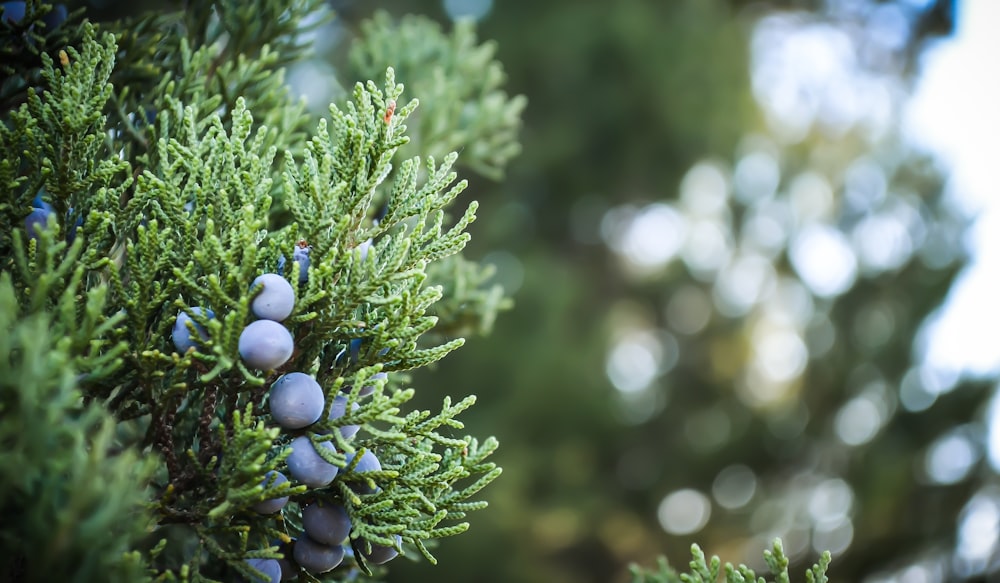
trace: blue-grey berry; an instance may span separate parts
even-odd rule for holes
[[[179,353],[183,354],[192,348],[197,348],[200,342],[192,338],[191,332],[188,323],[192,324],[199,334],[201,342],[207,340],[209,336],[207,330],[201,325],[197,323],[185,312],[181,311],[178,315],[172,330],[172,339],[176,349]],[[193,307],[189,311],[197,316],[205,315],[208,319],[212,319],[216,316],[213,311],[209,309],[204,310],[200,307]]]
[[[374,393],[376,387],[374,381],[387,379],[387,373],[383,372],[379,372],[369,378],[369,384],[363,385],[358,394],[359,397],[365,397]],[[342,392],[347,393],[352,392],[353,386],[351,385],[346,385],[342,388]]]
[[[280,322],[286,319],[293,311],[295,300],[295,293],[290,283],[281,276],[275,273],[268,273],[258,276],[252,283],[253,289],[262,284],[263,288],[253,299],[250,305],[252,313],[258,318]]]
[[[281,569],[281,580],[284,581],[292,580],[298,578],[299,570],[298,568],[289,557],[286,553],[286,557],[278,560],[279,565]]]
[[[308,272],[311,262],[310,256],[311,252],[311,247],[303,246],[297,246],[293,252],[293,261],[299,263],[299,279],[300,283],[306,282],[308,278]]]
[[[34,198],[32,202],[33,208],[40,209],[44,209],[52,212],[54,209],[51,204],[50,204],[43,199],[41,192],[44,192],[44,187]]]
[[[323,390],[314,378],[307,374],[299,372],[293,372],[284,375],[272,384],[269,393],[269,406],[272,417],[280,426],[286,429],[300,429],[312,424],[319,420],[323,413],[325,404],[325,396]]]
[[[60,26],[67,18],[68,14],[66,6],[62,4],[56,4],[42,19],[46,27],[46,33]]]
[[[368,472],[380,471],[382,469],[379,461],[372,451],[366,450],[358,461],[357,465],[352,472],[362,474]],[[365,479],[350,483],[351,488],[356,492],[360,494],[372,494],[377,491],[377,487],[373,487],[368,483],[368,479]],[[356,454],[347,454],[345,467],[349,467],[353,461]]]
[[[359,546],[360,553],[367,559],[367,562],[378,565],[383,564],[398,556],[399,552],[393,547],[370,542],[370,549],[367,541],[361,540]],[[395,535],[396,544],[400,546],[402,540],[400,535]]]
[[[18,2],[4,2],[0,4],[3,8],[3,19],[13,24],[19,23],[24,19],[26,10],[26,4],[23,0]]]
[[[339,470],[337,466],[329,463],[318,454],[315,447],[320,447],[332,453],[336,451],[333,444],[329,442],[321,442],[315,446],[307,436],[299,436],[290,443],[291,453],[286,459],[289,472],[296,480],[310,487],[315,488],[325,486],[332,482]]]
[[[267,576],[264,580],[258,577],[251,578],[251,583],[279,583],[282,575],[281,568],[277,560],[273,559],[246,559],[246,563],[251,567],[261,572]]]
[[[260,514],[272,514],[281,510],[289,500],[288,496],[263,500],[252,507],[254,511]],[[278,486],[289,481],[282,473],[272,470],[267,473],[261,484],[265,489]]]
[[[341,545],[350,533],[352,525],[346,509],[341,505],[318,502],[302,507],[301,516],[303,529],[312,541],[327,545]]]
[[[345,416],[348,398],[342,395],[337,395],[333,401],[328,419],[332,421]],[[344,425],[339,428],[341,435],[346,439],[350,439],[354,437],[360,429],[360,425]],[[361,407],[357,403],[352,403],[352,413]]]
[[[67,243],[72,244],[74,241],[77,234],[78,229],[83,225],[84,221],[82,215],[76,217],[76,220],[70,228],[66,236]],[[69,212],[71,217],[74,210],[72,207]]]
[[[25,219],[24,224],[30,239],[37,239],[41,231],[47,228],[48,218],[53,212],[45,208],[35,208]]]
[[[292,337],[288,330],[279,323],[269,320],[258,320],[248,325],[241,334],[238,343],[238,350],[241,357],[248,366],[262,370],[272,370],[287,362],[293,352],[294,346]]]
[[[324,573],[333,570],[343,561],[344,551],[340,545],[334,546],[324,545],[312,540],[304,534],[295,541],[293,552],[293,557],[297,564],[307,571],[314,574]]]
[[[362,261],[366,261],[373,243],[372,239],[368,239],[357,246],[360,253],[360,257]]]

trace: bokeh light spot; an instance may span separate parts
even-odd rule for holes
[[[682,252],[683,260],[696,277],[706,280],[713,279],[716,271],[727,262],[730,254],[728,232],[719,222],[712,220],[701,220],[692,225]]]
[[[968,501],[960,514],[955,548],[956,558],[967,564],[965,570],[969,576],[980,570],[995,552],[1000,538],[1000,506],[995,489],[986,489],[977,493]]]
[[[900,268],[913,254],[913,245],[906,225],[902,222],[902,218],[884,214],[874,214],[867,216],[858,223],[852,233],[853,242],[863,269],[868,272],[874,273]]]
[[[761,372],[770,380],[776,382],[785,382],[793,380],[803,372],[807,361],[808,351],[801,337],[792,330],[784,329],[776,329],[763,334],[756,338],[755,347],[755,363]]]
[[[820,483],[814,488],[808,502],[808,511],[813,520],[818,524],[837,524],[849,515],[854,501],[854,494],[849,484],[840,478],[831,478]]]
[[[834,424],[838,438],[847,445],[856,446],[866,443],[874,437],[881,427],[883,420],[875,403],[868,396],[859,396],[847,402],[837,413]]]
[[[964,479],[973,468],[979,457],[979,453],[976,447],[967,436],[957,430],[948,433],[940,437],[931,444],[926,453],[924,467],[929,478],[936,483],[944,485],[954,484]]]
[[[740,159],[735,168],[733,177],[735,194],[737,199],[746,203],[771,197],[777,189],[780,179],[780,169],[777,161],[770,154],[758,151],[749,154]]]
[[[754,254],[745,254],[733,258],[721,271],[714,287],[715,304],[721,314],[731,317],[738,317],[746,314],[775,287],[776,275],[772,263],[764,257]]]
[[[663,266],[671,260],[679,250],[685,239],[686,223],[685,219],[669,205],[657,203],[644,208],[630,221],[623,234],[621,249],[627,260],[642,268],[655,268]]]
[[[789,198],[793,207],[796,218],[802,223],[816,222],[830,217],[833,209],[834,197],[831,185],[825,177],[815,171],[805,171],[795,177],[789,186]]]
[[[811,224],[803,229],[795,238],[790,249],[790,258],[793,266],[804,282],[816,295],[824,297],[836,296],[844,292],[852,286],[856,277],[857,261],[853,251],[845,236],[835,228],[820,224]]]
[[[683,489],[674,492],[664,497],[659,506],[657,515],[662,528],[668,533],[676,535],[685,535],[697,532],[707,524],[711,514],[711,503],[708,497],[695,489]]]
[[[756,492],[757,484],[756,476],[750,467],[740,464],[725,467],[716,477],[712,485],[712,494],[718,504],[724,508],[731,510],[742,508],[750,502]]]
[[[663,348],[658,338],[653,334],[646,332],[634,332],[627,335],[613,346],[607,358],[606,371],[608,377],[617,390],[628,393],[640,391],[648,387],[658,374],[663,353]]]
[[[680,200],[684,208],[689,214],[699,217],[712,217],[728,210],[727,202],[729,189],[729,183],[723,169],[711,162],[704,161],[696,164],[690,168],[683,178],[680,184]]]
[[[812,540],[813,544],[813,551],[820,552],[828,551],[835,556],[844,552],[850,545],[853,539],[853,525],[851,521],[847,519],[842,519],[832,523],[820,523],[814,527]]]

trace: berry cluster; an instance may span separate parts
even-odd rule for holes
[[[254,288],[262,286],[260,293],[254,297],[250,305],[252,313],[259,319],[246,326],[240,336],[238,343],[238,350],[241,357],[248,366],[262,370],[274,370],[289,360],[293,352],[293,342],[291,333],[279,323],[291,314],[295,301],[295,292],[290,283],[279,274],[269,273],[257,277],[252,284]]]
[[[259,319],[244,327],[238,342],[238,351],[244,362],[250,367],[267,371],[276,369],[289,360],[293,352],[293,340],[289,331],[280,323],[291,314],[295,301],[295,292],[291,285],[278,274],[268,273],[257,277],[252,284],[253,288],[262,287],[261,291],[253,299],[250,306],[252,313]],[[192,333],[198,333],[202,342],[208,339],[208,334],[203,325],[196,321],[200,317],[210,320],[214,318],[212,310],[194,306],[189,313],[182,311],[176,319],[171,337],[178,352],[184,353],[193,348],[197,348],[200,342],[192,337]]]
[[[248,559],[247,564],[266,575],[275,583],[292,575],[296,565],[313,574],[325,573],[337,567],[353,549],[347,541],[351,531],[351,522],[346,509],[341,505],[315,500],[302,507],[303,534],[295,539],[290,553],[294,563],[269,559]],[[275,370],[289,360],[293,351],[293,342],[290,332],[280,323],[291,315],[295,304],[295,289],[285,278],[276,273],[266,273],[253,280],[252,289],[259,290],[250,303],[251,312],[258,319],[246,326],[240,335],[238,347],[241,358],[250,367],[267,371]],[[322,419],[327,406],[326,393],[313,376],[302,372],[287,372],[272,383],[268,393],[268,407],[272,420],[284,430],[295,432],[308,428]],[[288,473],[294,480],[312,489],[330,485],[342,469],[327,461],[318,452],[319,448],[335,454],[336,448],[331,441],[313,442],[308,435],[297,435],[288,446],[290,452],[285,461]],[[204,324],[216,316],[211,309],[193,307],[178,314],[172,333],[173,345],[182,353],[198,348],[209,336]],[[363,477],[363,473],[381,471],[381,464],[373,452],[365,450],[355,461],[356,454],[347,454],[345,467],[351,469],[350,488],[359,494],[372,494],[379,491],[374,481]],[[358,549],[370,564],[383,564],[398,555],[396,548],[359,540]],[[288,496],[262,500],[251,508],[259,514],[276,514],[286,506]],[[326,420],[335,421],[346,415],[349,398],[342,394],[333,397]],[[300,281],[304,281],[309,265],[309,247],[300,241],[293,256],[300,267]],[[288,482],[288,478],[279,471],[269,471],[260,485],[266,490]],[[342,425],[337,428],[344,440],[353,439],[360,429],[359,425]],[[356,339],[350,342],[346,352],[354,363],[358,360],[362,340]],[[375,383],[363,385],[357,394],[363,398],[375,392]],[[330,433],[325,427],[311,429],[317,436]],[[387,373],[377,373],[371,380],[385,379]],[[352,412],[359,408],[358,403],[352,403]],[[397,547],[402,539],[397,536]]]

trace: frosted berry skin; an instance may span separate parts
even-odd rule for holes
[[[281,276],[275,273],[268,273],[257,277],[253,282],[252,287],[263,285],[263,289],[251,300],[250,309],[257,318],[280,322],[286,319],[293,311],[295,300],[295,293],[290,283]]]
[[[304,507],[301,512],[302,524],[304,530],[310,539],[321,544],[330,545],[341,545],[351,532],[351,521],[345,508],[338,504],[324,504],[317,502]]]
[[[328,485],[337,475],[339,468],[323,459],[316,451],[313,444],[307,436],[301,436],[294,439],[290,445],[292,452],[286,460],[289,472],[298,481],[312,488],[317,488]],[[332,452],[336,449],[331,442],[321,442],[315,446],[320,447]]]
[[[238,344],[238,350],[241,357],[248,366],[262,370],[273,370],[288,361],[292,354],[294,348],[292,336],[285,327],[278,323],[270,320],[258,320],[246,326],[240,336]]]
[[[250,566],[267,575],[267,579],[262,579],[255,577],[251,579],[251,583],[276,583],[280,582],[282,573],[281,568],[277,560],[271,559],[247,559],[246,563]]]
[[[260,514],[272,514],[281,510],[289,500],[289,497],[285,496],[284,497],[268,499],[258,503],[252,507],[254,511]],[[269,471],[265,477],[261,484],[265,489],[286,483],[288,480],[282,473],[275,471]]]
[[[313,377],[304,373],[294,372],[283,376],[273,383],[270,389],[269,404],[271,414],[276,423],[286,429],[300,429],[308,426],[319,420],[323,413],[325,404],[325,398],[323,390]]]
[[[343,417],[346,412],[347,398],[341,395],[337,395],[333,401],[328,419],[332,421]],[[339,428],[341,435],[346,439],[350,439],[354,437],[360,429],[360,425],[346,425]],[[353,412],[360,408],[358,404],[354,403],[351,410]]]
[[[365,542],[361,541],[359,548],[362,554],[367,560],[367,562],[378,565],[383,564],[395,558],[400,553],[393,547],[375,543],[371,543],[371,549],[369,550]],[[401,545],[401,535],[395,535],[396,543]]]
[[[200,336],[201,341],[208,340],[208,333],[203,326],[197,323],[185,312],[181,311],[178,315],[172,331],[172,339],[175,347],[179,353],[183,354],[192,348],[197,348],[199,342],[192,338],[191,332],[188,326],[189,322],[194,325]],[[189,309],[192,313],[199,316],[205,314],[210,320],[216,316],[212,310],[204,310],[200,307],[196,307]]]
[[[340,546],[332,546],[324,545],[312,540],[307,536],[301,536],[294,542],[293,557],[297,564],[307,571],[314,574],[324,573],[336,568],[344,559],[344,549]]]
[[[382,470],[379,460],[370,450],[364,453],[358,461],[357,465],[353,470],[354,473],[364,473]],[[378,489],[370,486],[367,480],[361,480],[350,484],[352,489],[359,494],[374,494]],[[345,467],[349,467],[353,461],[355,454],[347,454]]]

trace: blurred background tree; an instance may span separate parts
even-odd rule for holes
[[[661,552],[682,565],[693,540],[725,559],[761,567],[760,550],[779,535],[795,564],[811,564],[823,548],[834,552],[833,581],[920,581],[987,580],[996,565],[1000,493],[988,459],[990,384],[930,365],[925,357],[927,320],[941,305],[968,257],[963,238],[972,220],[948,192],[945,168],[910,143],[901,123],[929,43],[954,32],[957,9],[952,0],[855,0],[747,2],[738,0],[493,2],[489,0],[429,0],[372,2],[333,1],[340,18],[317,36],[316,59],[290,72],[289,81],[320,108],[331,96],[390,63],[403,83],[433,85],[433,79],[407,78],[405,65],[351,57],[343,51],[376,9],[423,15],[449,31],[460,16],[479,18],[478,37],[497,41],[509,93],[528,96],[522,150],[500,182],[474,180],[471,189],[489,220],[476,223],[470,253],[497,265],[496,281],[514,295],[516,307],[497,322],[492,335],[474,340],[420,382],[440,384],[442,394],[477,393],[481,402],[465,422],[501,439],[498,461],[506,473],[485,492],[492,506],[474,522],[471,535],[442,543],[438,564],[393,565],[392,581],[577,582],[626,581],[629,562],[652,565]],[[143,4],[94,0],[94,6],[114,16]],[[488,178],[500,175],[470,154],[459,159]]]

